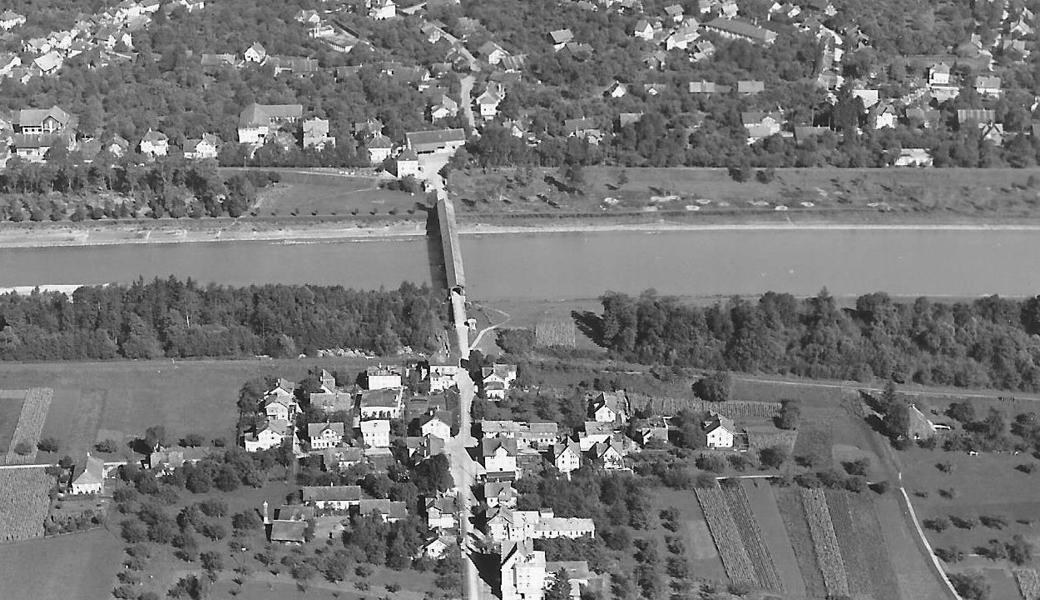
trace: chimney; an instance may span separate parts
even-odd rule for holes
[[[271,522],[269,515],[269,505],[266,500],[262,503],[263,523],[270,526]]]

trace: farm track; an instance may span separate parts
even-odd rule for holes
[[[32,388],[27,393],[5,460],[7,465],[32,463],[36,459],[37,451],[36,445],[45,424],[47,412],[53,397],[53,390],[49,388]],[[25,455],[20,455],[15,452],[15,448],[21,441],[30,445],[31,451]]]

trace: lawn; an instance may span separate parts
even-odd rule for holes
[[[375,178],[344,178],[320,182],[284,182],[267,187],[259,192],[257,202],[251,214],[258,217],[273,217],[296,216],[304,217],[323,216],[352,216],[371,217],[375,216],[419,219],[425,221],[425,213],[417,208],[417,204],[422,204],[425,200],[423,195],[383,189],[378,187],[379,180]]]
[[[67,600],[97,600],[110,597],[115,575],[120,565],[123,544],[112,533],[102,528],[83,533],[0,545],[0,589],[4,598],[19,599],[26,598],[61,598]]]
[[[221,437],[230,442],[234,432],[238,391],[245,381],[258,377],[282,376],[295,380],[304,377],[308,369],[319,366],[332,370],[360,371],[369,361],[362,359],[327,359],[288,360],[122,361],[91,363],[68,362],[23,364],[0,363],[0,388],[52,387],[55,391],[43,430],[42,437],[56,437],[61,443],[60,454],[76,455],[88,451],[101,431],[103,436],[122,434],[124,442],[140,435],[151,425],[163,425],[172,441],[190,433],[200,433],[208,439]],[[41,453],[36,460],[51,463],[56,456]]]
[[[911,531],[909,520],[897,496],[898,492],[890,492],[877,497],[874,501],[884,542],[884,548],[894,568],[901,597],[907,600],[950,600],[951,596],[931,566],[915,533]]]

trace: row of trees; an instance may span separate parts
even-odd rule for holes
[[[138,359],[268,355],[293,358],[301,353],[315,354],[319,348],[353,348],[381,354],[394,354],[405,346],[421,351],[435,348],[437,336],[448,320],[440,295],[428,287],[404,283],[397,290],[355,291],[340,287],[269,285],[235,288],[212,284],[203,288],[191,280],[182,281],[172,277],[166,280],[137,281],[129,285],[90,286],[78,288],[70,297],[60,293],[7,294],[0,297],[0,360]]]
[[[874,377],[930,384],[1037,391],[1040,385],[1040,298],[1018,301],[991,296],[970,302],[940,303],[920,298],[911,303],[896,302],[882,292],[859,297],[853,307],[841,308],[825,290],[816,296],[801,301],[788,294],[766,293],[756,302],[736,298],[703,308],[649,292],[637,297],[608,292],[601,299],[603,311],[597,325],[600,342],[617,356],[633,361],[751,372],[787,373],[816,378],[867,380]]]

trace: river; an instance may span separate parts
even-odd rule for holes
[[[635,293],[651,287],[663,294],[706,296],[759,293],[770,290],[808,296],[827,286],[832,294],[845,297],[883,289],[893,295],[970,296],[997,293],[1010,297],[1040,293],[1040,272],[1032,263],[1040,253],[1040,232],[1005,230],[753,230],[462,235],[462,243],[469,297],[480,299],[561,299],[594,298],[607,289]],[[430,244],[422,238],[304,243],[232,242],[13,249],[0,250],[0,287],[32,285],[118,282],[171,275],[238,285],[267,282],[336,284],[357,288],[395,287],[403,280],[431,283],[439,272],[430,262]]]

